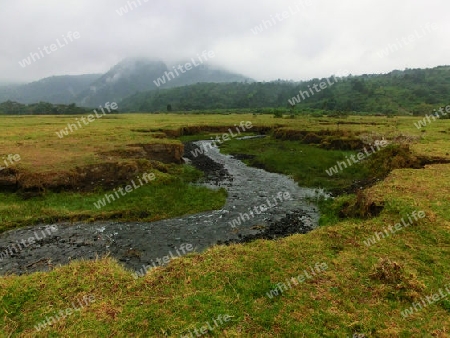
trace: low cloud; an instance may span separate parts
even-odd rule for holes
[[[291,79],[296,80],[330,76],[335,69],[348,69],[353,74],[386,72],[395,69],[431,67],[448,63],[450,51],[445,43],[450,26],[446,14],[450,8],[450,3],[443,0],[435,0],[431,3],[421,0],[410,3],[406,10],[404,4],[385,0],[376,1],[372,0],[355,1],[312,0],[310,6],[303,7],[291,17],[257,35],[253,34],[251,29],[288,8],[297,5],[302,0],[260,1],[253,0],[245,2],[234,0],[211,2],[200,0],[185,2],[170,0],[102,0],[91,2],[84,0],[63,2],[52,0],[37,3],[31,0],[19,0],[2,4],[0,15],[0,29],[5,32],[15,32],[4,36],[3,50],[0,54],[0,80],[30,81],[53,75],[93,73],[104,73],[124,58],[144,56],[175,62],[205,50],[214,50],[217,55],[214,64],[259,80]],[[405,36],[417,27],[428,22],[438,25],[440,29],[407,48],[384,58],[378,57],[377,52],[391,42],[393,37]],[[17,64],[24,56],[53,41],[69,31],[78,31],[83,38],[73,45],[63,48],[32,65],[22,68]],[[142,4],[120,17],[115,10],[134,2]]]

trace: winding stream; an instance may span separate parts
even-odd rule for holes
[[[61,223],[53,225],[55,231],[48,231],[48,225],[21,228],[0,234],[0,275],[13,273],[20,274],[38,271],[46,271],[61,264],[68,264],[71,260],[84,259],[89,260],[109,254],[131,270],[140,270],[146,265],[155,266],[160,264],[165,256],[176,257],[188,252],[185,248],[191,244],[195,251],[199,252],[219,242],[238,240],[246,236],[257,234],[271,223],[281,220],[292,211],[301,211],[300,222],[311,230],[317,225],[319,213],[310,198],[317,198],[316,190],[298,187],[296,182],[285,176],[250,167],[231,156],[222,154],[214,147],[204,155],[198,156],[221,167],[219,174],[200,184],[213,188],[224,187],[228,192],[228,197],[223,209],[177,218],[148,223],[107,221],[90,223]],[[40,238],[33,244],[15,251],[11,246],[31,237]],[[194,142],[194,146],[205,146],[209,141]],[[190,159],[194,164],[198,159],[190,155]]]

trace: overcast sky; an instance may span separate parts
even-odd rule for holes
[[[130,10],[127,0],[0,0],[0,29],[2,36],[0,59],[0,80],[31,81],[54,75],[96,73],[104,73],[125,57],[144,56],[172,61],[194,57],[204,51],[214,51],[216,56],[209,62],[260,81],[279,79],[305,80],[342,73],[358,74],[387,72],[394,69],[421,68],[450,64],[450,25],[449,20],[450,4],[448,0],[220,0],[134,0],[138,7]],[[44,56],[24,67],[18,63],[39,50]],[[79,32],[79,39],[68,39],[69,32]],[[128,6],[128,13],[120,13],[120,8]]]

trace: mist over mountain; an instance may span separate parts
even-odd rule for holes
[[[151,89],[150,84],[152,79],[157,75],[167,69],[166,65],[161,61],[153,61],[146,59],[137,59],[126,59],[113,67],[106,73],[94,81],[77,96],[76,103],[82,106],[88,106],[92,107],[104,104],[106,102],[118,102],[123,98],[133,93],[138,92],[146,88]]]
[[[118,64],[105,74],[91,84],[89,88],[81,93],[77,98],[77,104],[84,106],[97,106],[109,101],[118,102],[127,97],[135,94],[139,92],[154,90],[160,88],[170,88],[183,86],[193,84],[200,82],[212,82],[216,83],[231,82],[243,82],[247,80],[244,76],[228,72],[228,71],[216,68],[207,64],[202,64],[184,73],[176,72],[174,68],[181,64],[186,64],[186,62],[181,62],[169,67],[165,62],[142,58],[128,58]]]
[[[26,104],[43,101],[55,104],[66,104],[75,103],[80,106],[87,107],[94,107],[102,105],[106,102],[118,102],[127,97],[140,92],[149,91],[160,88],[171,88],[203,82],[219,83],[228,82],[242,82],[251,80],[242,75],[237,74],[197,61],[189,71],[180,72],[178,66],[186,64],[189,60],[169,65],[162,61],[148,58],[126,58],[104,74],[93,74],[73,76],[68,75],[62,76],[54,76],[24,85],[12,85],[0,87],[0,103],[8,100]]]
[[[8,100],[26,104],[35,103],[42,101],[57,104],[68,104],[76,102],[76,97],[87,87],[101,75],[99,74],[88,74],[73,76],[68,75],[60,76],[53,76],[27,84],[17,85],[10,85],[0,86],[0,102],[8,101]]]

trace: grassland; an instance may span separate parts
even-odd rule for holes
[[[327,174],[326,170],[336,165],[337,161],[343,161],[345,157],[355,153],[355,151],[326,150],[313,145],[308,145],[285,140],[282,141],[271,138],[264,139],[254,139],[243,142],[234,140],[224,144],[221,149],[224,153],[233,154],[242,154],[254,156],[252,159],[245,160],[249,165],[262,167],[269,171],[281,173],[292,176],[301,186],[317,188],[323,188],[328,190],[343,189],[351,185],[354,180],[362,180],[369,176],[369,172],[365,166],[353,166],[332,178]]]
[[[154,269],[144,278],[136,280],[116,262],[107,257],[93,262],[75,262],[47,273],[0,278],[0,324],[3,336],[41,337],[150,337],[179,336],[210,322],[220,314],[233,316],[230,321],[210,332],[211,336],[232,337],[348,337],[358,333],[360,337],[450,337],[450,295],[405,318],[400,314],[403,310],[450,284],[450,198],[450,164],[431,164],[422,169],[396,169],[383,181],[355,196],[337,198],[334,203],[337,209],[351,199],[385,206],[379,216],[367,219],[351,218],[342,219],[304,235],[297,235],[275,241],[258,241],[244,245],[218,246],[201,253],[174,260],[167,267]],[[1,118],[4,134],[0,146],[0,154],[19,153],[23,159],[19,165],[29,170],[43,170],[40,165],[49,169],[67,170],[76,165],[98,161],[97,153],[123,147],[128,143],[151,142],[151,134],[131,131],[144,128],[154,132],[186,126],[231,126],[242,120],[252,120],[255,125],[280,127],[292,130],[344,129],[348,131],[383,135],[389,139],[408,143],[416,156],[432,156],[449,159],[450,143],[450,120],[432,122],[422,133],[414,127],[415,118],[351,117],[341,120],[305,117],[291,120],[249,115],[191,116],[169,115],[121,115],[100,121],[62,140],[58,140],[54,132],[69,122],[70,118],[39,117]],[[262,163],[302,180],[299,171],[292,168],[308,166],[308,162],[297,153],[303,146],[294,141],[280,141],[283,146],[266,158],[258,158]],[[33,326],[86,295],[95,295],[96,302],[38,333]],[[328,264],[328,270],[270,299],[266,293],[289,278],[297,276],[317,262]],[[419,209],[426,213],[426,218],[368,247],[363,241]],[[4,195],[0,203],[1,214],[13,204],[20,209],[25,202],[5,200]],[[168,207],[155,204],[155,208],[163,208],[167,217],[183,210],[174,211],[169,215]],[[196,176],[192,171],[186,170],[189,177]],[[157,142],[178,142],[170,139]],[[29,214],[41,211],[38,207]],[[220,201],[223,195],[214,196]]]
[[[10,167],[19,170],[19,175],[26,175],[32,183],[42,179],[54,180],[67,176],[78,167],[106,163],[116,163],[133,167],[138,160],[133,161],[126,157],[130,149],[129,145],[154,143],[171,144],[181,144],[177,139],[161,138],[161,130],[174,130],[190,124],[183,124],[184,116],[117,115],[105,117],[61,139],[55,133],[75,121],[76,116],[64,117],[2,117],[2,137],[0,143],[0,158],[9,154],[20,154],[21,160]],[[126,220],[134,220],[151,221],[219,208],[225,201],[225,191],[212,192],[204,188],[189,185],[200,176],[192,167],[182,167],[171,164],[159,164],[155,167],[148,163],[149,170],[157,175],[155,182],[135,191],[126,199],[121,199],[99,210],[93,205],[107,192],[102,189],[98,189],[85,193],[66,191],[59,193],[47,192],[41,196],[28,200],[24,200],[15,194],[4,192],[0,193],[0,232],[14,227],[46,222],[68,220],[96,220],[112,218]],[[94,186],[102,177],[93,177]],[[197,118],[198,125],[202,125],[201,118]],[[112,155],[125,153],[125,157]],[[215,125],[211,118],[210,124]],[[173,123],[168,122],[173,118]]]

